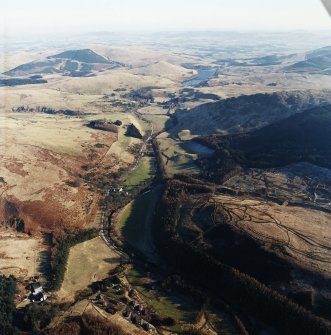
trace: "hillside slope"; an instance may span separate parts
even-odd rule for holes
[[[49,74],[60,74],[73,77],[89,76],[93,74],[94,71],[102,71],[120,66],[121,64],[111,61],[89,49],[85,49],[81,50],[70,50],[54,55],[48,56],[47,58],[20,65],[4,73],[5,75],[13,77]]]
[[[308,162],[321,167],[331,168],[331,149],[330,145],[331,141],[331,105],[327,106],[314,108],[305,112],[299,113],[258,130],[247,133],[227,136],[214,135],[202,137],[199,140],[205,144],[216,149],[212,157],[200,161],[203,176],[212,181],[221,183],[248,168],[257,168],[262,169],[288,166],[290,164],[297,163]],[[320,178],[316,174],[315,178]]]
[[[318,107],[308,111],[297,114],[273,124],[248,134],[236,136],[229,139],[229,144],[232,150],[236,151],[241,153],[245,162],[251,166],[259,166],[263,167],[274,166],[281,166],[296,162],[307,161],[322,166],[331,168],[331,105],[322,107]]]
[[[175,114],[177,120],[177,124],[172,131],[173,135],[177,135],[182,130],[189,130],[192,135],[197,135],[218,134],[225,135],[230,134],[243,133],[266,126],[295,114],[322,104],[326,104],[331,103],[331,91],[320,91],[316,92],[308,91],[296,91],[294,92],[280,92],[269,94],[256,94],[248,96],[242,96],[211,103],[204,104],[187,111],[178,110]]]
[[[314,50],[310,52],[306,53],[305,59],[290,65],[283,69],[287,72],[294,72],[315,73],[328,74],[331,70],[331,47],[327,46],[319,49]]]
[[[138,74],[153,76],[160,76],[173,80],[182,80],[195,74],[196,74],[196,70],[190,70],[178,65],[175,65],[165,61],[159,61],[161,62],[156,62],[152,64],[134,69],[133,73]]]

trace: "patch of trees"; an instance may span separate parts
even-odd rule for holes
[[[137,127],[133,124],[129,124],[127,127],[127,129],[125,135],[127,136],[136,138],[141,139],[143,138],[142,134],[140,132]]]
[[[10,216],[5,224],[6,225],[14,229],[19,232],[24,232],[25,224],[24,220],[22,218],[14,216]]]
[[[156,314],[152,314],[151,317],[150,323],[156,327],[164,326],[167,327],[171,327],[175,325],[176,324],[176,320],[175,320],[171,317],[160,317],[160,316]]]
[[[35,68],[37,68],[51,66],[59,64],[61,62],[58,60],[51,61],[45,60],[47,61],[37,61],[24,64],[18,66],[11,70],[4,73],[4,74],[9,75],[14,75],[16,71],[17,72],[21,72],[33,70]]]
[[[151,143],[152,143],[153,150],[155,153],[155,155],[157,170],[158,175],[161,180],[167,178],[167,174],[165,165],[163,160],[161,151],[159,145],[158,141],[157,141],[156,137],[153,136]]]
[[[48,327],[54,317],[61,311],[65,310],[69,308],[70,304],[60,304],[60,305],[52,303],[34,303],[26,306],[25,308],[17,310],[15,321],[18,329],[23,332],[28,332],[34,334],[44,334],[43,330]]]
[[[102,56],[97,54],[93,50],[89,49],[83,49],[79,50],[68,50],[52,56],[46,57],[49,59],[55,58],[58,59],[66,59],[87,63],[101,63],[110,64],[109,60]]]
[[[154,98],[151,89],[148,87],[144,87],[136,90],[133,90],[126,94],[124,97],[128,99],[138,101],[145,104],[150,102],[152,103],[154,102]]]
[[[122,125],[122,121],[118,120],[114,121],[113,124],[117,126],[121,126]]]
[[[16,309],[15,304],[15,296],[17,292],[16,282],[14,277],[10,276],[11,277],[0,276],[0,335],[11,335],[15,333],[14,320],[15,313]]]
[[[213,183],[221,184],[228,179],[239,173],[242,169],[241,160],[237,158],[239,158],[239,154],[231,151],[227,146],[227,142],[223,142],[219,137],[215,136],[210,136],[202,138],[196,139],[195,141],[208,147],[215,150],[212,156],[202,158],[197,161],[201,171],[200,176],[201,178]]]
[[[68,61],[70,60],[66,61],[64,66],[63,70],[68,71],[75,71],[77,70],[79,65],[78,63],[74,61]]]
[[[278,281],[289,282],[291,278],[290,274],[292,270],[292,266],[274,253],[267,250],[248,234],[236,228],[230,223],[219,223],[216,227],[203,235],[203,242],[209,246],[208,253],[224,263],[252,276],[265,284]],[[204,219],[211,221],[210,213],[207,213],[207,208],[203,208],[193,221],[201,221]],[[220,214],[213,212],[212,215],[214,220],[224,222],[228,219],[220,217]]]
[[[17,107],[13,107],[12,109],[12,112],[34,112],[35,110],[35,109],[28,106],[21,106]]]
[[[174,179],[179,180],[186,183],[190,185],[191,189],[192,187],[192,185],[202,185],[208,188],[209,191],[214,191],[215,189],[215,185],[212,183],[206,183],[206,182],[188,175],[184,174],[175,174],[174,177]]]
[[[108,211],[111,213],[120,209],[127,205],[129,203],[141,194],[150,189],[151,185],[151,180],[147,180],[143,182],[142,182],[129,190],[128,194],[125,193],[127,192],[110,192],[106,200],[107,204]],[[110,214],[108,220],[109,218],[109,224],[111,221],[111,217],[112,215]]]
[[[89,127],[95,129],[112,132],[117,133],[118,133],[118,126],[122,124],[119,120],[114,122],[103,120],[92,120],[86,125]]]
[[[288,297],[295,302],[308,309],[312,309],[313,305],[313,301],[314,299],[313,297],[314,293],[312,289],[308,289],[304,290],[305,289],[296,291],[292,292],[289,292]]]
[[[1,204],[1,212],[2,210],[4,216],[4,220],[0,221],[0,226],[8,227],[16,230],[20,232],[24,232],[25,224],[24,220],[20,217],[20,214],[15,204],[9,201],[4,200]]]
[[[53,281],[52,285],[54,290],[59,290],[63,281],[66,269],[70,248],[79,243],[89,240],[98,236],[98,229],[90,229],[88,230],[84,230],[73,236],[69,236],[61,241],[58,245],[52,264]]]
[[[104,189],[108,189],[109,184],[109,180],[115,179],[114,174],[115,173],[110,172],[104,173],[100,173],[93,171],[89,171],[83,175],[81,175],[81,178],[85,180],[93,189],[97,188],[101,190]]]
[[[42,79],[24,78],[10,78],[8,79],[0,79],[0,87],[3,86],[14,86],[23,85],[40,84],[47,83],[47,80]]]
[[[18,107],[13,107],[12,110],[14,112],[33,112],[49,114],[53,115],[62,114],[68,116],[77,116],[82,115],[82,113],[78,111],[68,110],[70,109],[62,110],[56,110],[49,107],[42,106],[38,106],[35,108],[34,108],[27,106],[20,106]]]
[[[71,187],[75,187],[73,188],[79,187],[81,183],[80,182],[79,180],[69,180],[71,181],[67,181],[66,184]]]
[[[180,95],[179,102],[183,103],[187,101],[193,100],[194,101],[198,101],[202,99],[207,99],[216,101],[221,99],[220,98],[218,95],[210,93],[205,93],[198,91],[197,91],[192,88],[185,88],[180,91]]]
[[[282,335],[326,335],[331,334],[330,324],[303,308],[262,284],[255,279],[217,260],[202,250],[184,242],[178,233],[177,226],[181,216],[181,203],[177,195],[185,196],[182,186],[175,181],[169,180],[158,209],[158,230],[156,234],[160,252],[169,265],[191,282],[203,288],[213,297],[227,301],[231,306],[241,313],[255,317],[278,330]]]
[[[48,107],[42,106],[43,107],[38,106],[36,109],[36,112],[48,114],[54,115],[57,114],[62,114],[68,116],[77,116],[82,115],[82,113],[78,111],[68,110],[70,109],[62,110],[56,110]]]
[[[189,194],[206,194],[213,193],[214,191],[214,187],[200,183],[198,183],[192,184],[184,180],[179,179],[175,181],[175,186],[172,186],[179,190],[179,194],[189,192],[191,193]],[[171,182],[172,181],[168,181],[168,186]]]
[[[42,75],[32,75],[28,78],[33,79],[42,79],[43,78]]]

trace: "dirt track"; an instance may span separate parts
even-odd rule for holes
[[[256,239],[266,244],[270,244],[275,248],[281,252],[283,256],[289,257],[304,267],[315,270],[331,277],[331,215],[323,212],[299,207],[283,206],[273,203],[252,198],[236,197],[221,195],[209,199],[217,205],[222,205],[227,215],[230,222],[238,228],[244,231]]]

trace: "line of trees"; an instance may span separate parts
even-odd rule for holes
[[[99,231],[96,229],[88,229],[90,230],[85,230],[73,236],[69,236],[60,242],[58,246],[52,263],[53,281],[53,289],[57,290],[61,287],[64,277],[68,260],[70,248],[79,243],[89,240],[98,236]]]
[[[272,326],[284,335],[326,335],[331,334],[330,324],[323,319],[317,317],[308,311],[249,276],[220,262],[203,251],[183,242],[177,231],[177,225],[181,216],[181,203],[178,199],[178,193],[183,197],[184,192],[181,183],[169,179],[158,210],[158,229],[157,233],[158,245],[165,260],[189,281],[204,288],[215,298],[220,298],[226,301],[240,313],[253,316]]]
[[[15,296],[17,292],[16,282],[13,276],[8,277],[0,276],[0,335],[11,335],[15,333],[14,323],[14,319],[16,310],[15,305]]]
[[[162,180],[166,178],[167,178],[167,174],[166,169],[164,162],[162,158],[161,151],[156,137],[153,137],[152,139],[152,143],[153,149],[155,153],[155,156],[157,167],[159,178]]]

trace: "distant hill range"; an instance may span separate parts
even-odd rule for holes
[[[120,63],[111,61],[89,49],[84,49],[80,50],[70,50],[54,55],[49,56],[45,59],[20,65],[4,73],[5,76],[18,77],[34,75],[56,74],[56,73],[68,76],[75,77],[92,76],[96,72],[108,70],[123,65]]]
[[[277,54],[273,54],[260,57],[241,59],[226,59],[218,61],[217,64],[236,67],[267,66],[279,66],[280,70],[287,72],[303,73],[320,74],[331,75],[331,46],[327,46],[322,48],[321,48],[304,53],[294,53],[286,55]]]
[[[217,61],[217,64],[235,67],[252,67],[278,66],[281,71],[287,72],[320,74],[331,75],[331,46],[327,46],[325,47],[303,53],[281,54],[273,54],[251,58],[235,59],[224,59]]]
[[[242,67],[249,66],[268,66],[279,65],[286,61],[287,62],[293,61],[297,60],[298,56],[297,54],[283,55],[278,55],[274,54],[272,55],[268,55],[260,57],[249,58],[242,60],[225,59],[217,62],[219,64],[226,64],[230,66]]]
[[[296,72],[317,73],[331,75],[331,45],[326,47],[322,48],[306,53],[306,56],[304,60],[295,63],[285,67],[284,70],[288,72]]]

